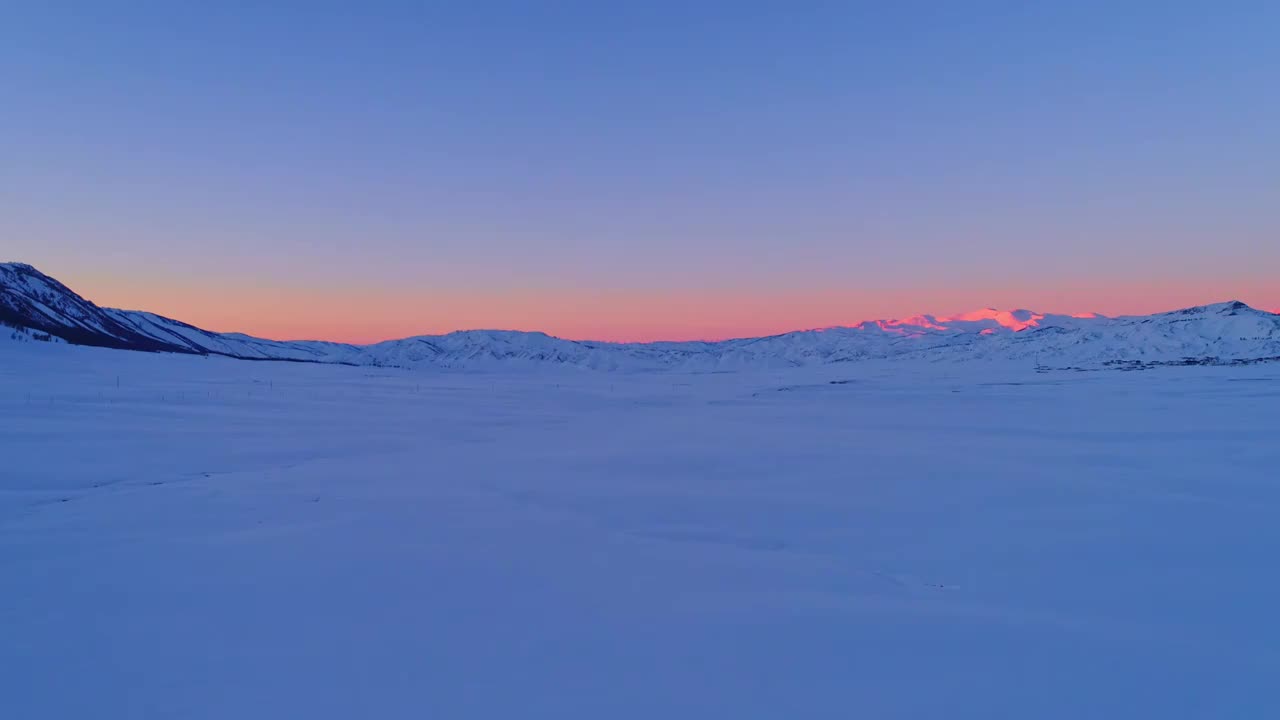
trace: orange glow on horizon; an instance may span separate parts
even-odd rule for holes
[[[1013,331],[1035,326],[1044,317],[1041,312],[1081,317],[1144,314],[1239,298],[1255,307],[1277,307],[1280,292],[1257,281],[1228,291],[1179,283],[1088,284],[1050,292],[1035,286],[996,288],[907,288],[818,291],[639,290],[619,289],[469,291],[397,289],[377,287],[277,287],[261,283],[238,285],[125,282],[122,278],[67,274],[61,278],[53,267],[50,273],[87,298],[103,306],[146,310],[213,331],[236,332],[274,339],[317,339],[360,344],[469,329],[504,329],[538,331],[569,339],[627,342],[705,340],[765,336],[798,330],[866,325],[888,332],[919,332],[914,326],[939,329],[954,321],[990,321]],[[1036,307],[1038,312],[985,309],[951,314],[921,315],[901,311],[954,306]]]

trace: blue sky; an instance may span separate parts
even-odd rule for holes
[[[1234,297],[1268,307],[1280,306],[1280,133],[1279,7],[1270,3],[541,3],[47,3],[11,9],[1,29],[0,257],[31,262],[104,304],[137,305],[215,327],[364,339],[358,318],[379,315],[375,336],[491,325],[610,337],[713,336],[1011,303],[1055,311],[1143,312]],[[337,306],[360,308],[347,325],[331,323]],[[285,296],[278,314],[250,309]],[[761,306],[776,309],[758,328]]]

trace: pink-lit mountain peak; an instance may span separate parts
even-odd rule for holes
[[[980,323],[989,322],[1014,331],[1018,331],[1039,325],[1045,315],[1028,310],[1020,309],[1007,311],[990,308],[985,308],[942,319],[942,322],[954,324],[959,322],[972,323]]]
[[[938,333],[974,332],[988,335],[1004,332],[1017,332],[1046,325],[1064,325],[1075,319],[1095,319],[1105,317],[1096,313],[1067,314],[1045,314],[1025,309],[1001,310],[994,308],[984,308],[977,310],[941,317],[928,314],[916,315],[900,319],[867,321],[854,326],[860,329],[869,330],[877,329],[885,333],[909,337]]]

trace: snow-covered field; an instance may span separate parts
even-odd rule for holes
[[[6,343],[0,357],[0,718],[35,718],[1258,718],[1278,716],[1280,535],[1280,365],[1040,374],[1018,365],[846,363],[806,370],[709,374],[535,373],[459,374],[157,355],[33,343]]]

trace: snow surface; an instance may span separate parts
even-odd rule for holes
[[[38,342],[58,344],[66,343],[63,339],[24,327],[12,327],[0,323],[0,344],[12,342]]]
[[[0,353],[0,629],[0,718],[892,718],[1275,717],[1280,711],[1274,680],[1280,657],[1275,551],[1280,545],[1280,366],[1178,367],[1136,372],[1033,373],[1023,363],[951,365],[872,362],[779,372],[626,374],[567,372],[460,374],[141,353],[31,342],[7,344]]]

